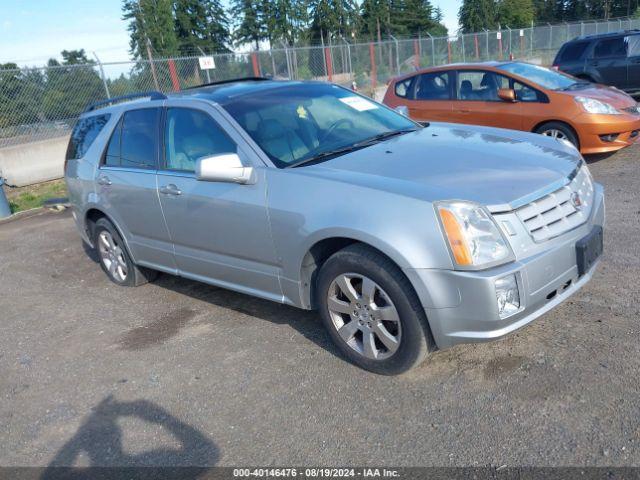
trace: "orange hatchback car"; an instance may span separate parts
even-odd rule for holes
[[[612,152],[630,145],[640,138],[640,107],[632,97],[617,89],[587,82],[553,70],[527,63],[510,61],[473,64],[458,64],[421,70],[392,80],[382,102],[406,114],[416,121],[438,121],[482,125],[534,132],[570,141],[584,154],[592,154]]]

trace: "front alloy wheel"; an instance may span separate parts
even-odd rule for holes
[[[316,302],[319,307],[322,320],[336,346],[345,357],[358,366],[380,374],[393,375],[407,371],[423,361],[433,345],[432,338],[425,312],[410,282],[400,268],[386,256],[366,245],[355,243],[331,255],[322,266],[316,280]]]
[[[332,322],[338,334],[347,345],[361,355],[371,360],[382,360],[394,354],[400,345],[402,331],[397,309],[385,291],[375,282],[366,276],[354,273],[339,274],[333,281],[328,292],[327,305]]]

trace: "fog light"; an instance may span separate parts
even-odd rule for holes
[[[515,273],[507,276],[500,278],[495,281],[495,289],[499,315],[502,320],[516,313],[520,310],[520,300],[518,287],[515,275]]]

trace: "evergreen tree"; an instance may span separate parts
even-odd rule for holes
[[[281,40],[290,45],[303,36],[308,26],[309,18],[307,0],[263,0],[263,9],[268,40],[272,46],[277,41]]]
[[[463,0],[458,14],[459,20],[463,33],[469,33],[482,31],[484,29],[493,29],[497,28],[497,5],[495,0]]]
[[[198,52],[200,48],[204,50],[218,52],[229,52],[227,46],[230,42],[229,23],[219,0],[174,0],[175,32],[179,45],[180,52],[186,55]]]
[[[15,63],[0,64],[0,128],[17,125],[34,123],[43,120],[42,115],[41,103],[45,85],[45,77],[40,69],[19,69]]]
[[[507,26],[511,28],[517,28],[528,27],[535,18],[535,9],[532,0],[501,0],[498,5],[497,12],[497,23],[503,27]]]
[[[399,0],[363,0],[361,7],[362,23],[361,30],[364,35],[370,38],[377,38],[378,34],[381,36],[387,36],[394,33],[399,33],[402,28],[397,18]]]
[[[136,58],[147,58],[147,41],[155,54],[161,57],[168,57],[176,54],[178,50],[178,41],[174,29],[174,21],[171,0],[123,0],[123,20],[129,20],[128,30],[130,34],[130,51]]]
[[[268,39],[268,34],[265,19],[264,2],[251,0],[233,0],[231,8],[232,17],[236,20],[237,26],[233,34],[233,39],[236,44],[253,44],[256,50],[259,50],[261,41]]]
[[[95,63],[87,58],[84,50],[75,50],[69,51],[65,50],[61,52],[63,60],[61,64],[55,59],[48,60],[48,66],[52,67],[47,72],[47,78],[43,101],[43,109],[48,120],[58,120],[69,119],[77,116],[89,102],[105,97],[105,93],[101,79],[94,68],[63,68],[68,66],[83,65],[91,65]]]
[[[446,28],[440,24],[442,13],[442,12],[437,13],[429,0],[404,0],[400,13],[400,20],[406,33],[410,35],[424,34],[426,31],[435,36],[442,36],[447,34]],[[440,20],[436,20],[438,17]]]

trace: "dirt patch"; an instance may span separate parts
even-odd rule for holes
[[[502,357],[498,357],[491,360],[487,363],[484,369],[484,375],[486,379],[494,379],[517,370],[521,368],[528,360],[528,358],[523,356],[504,356]]]

